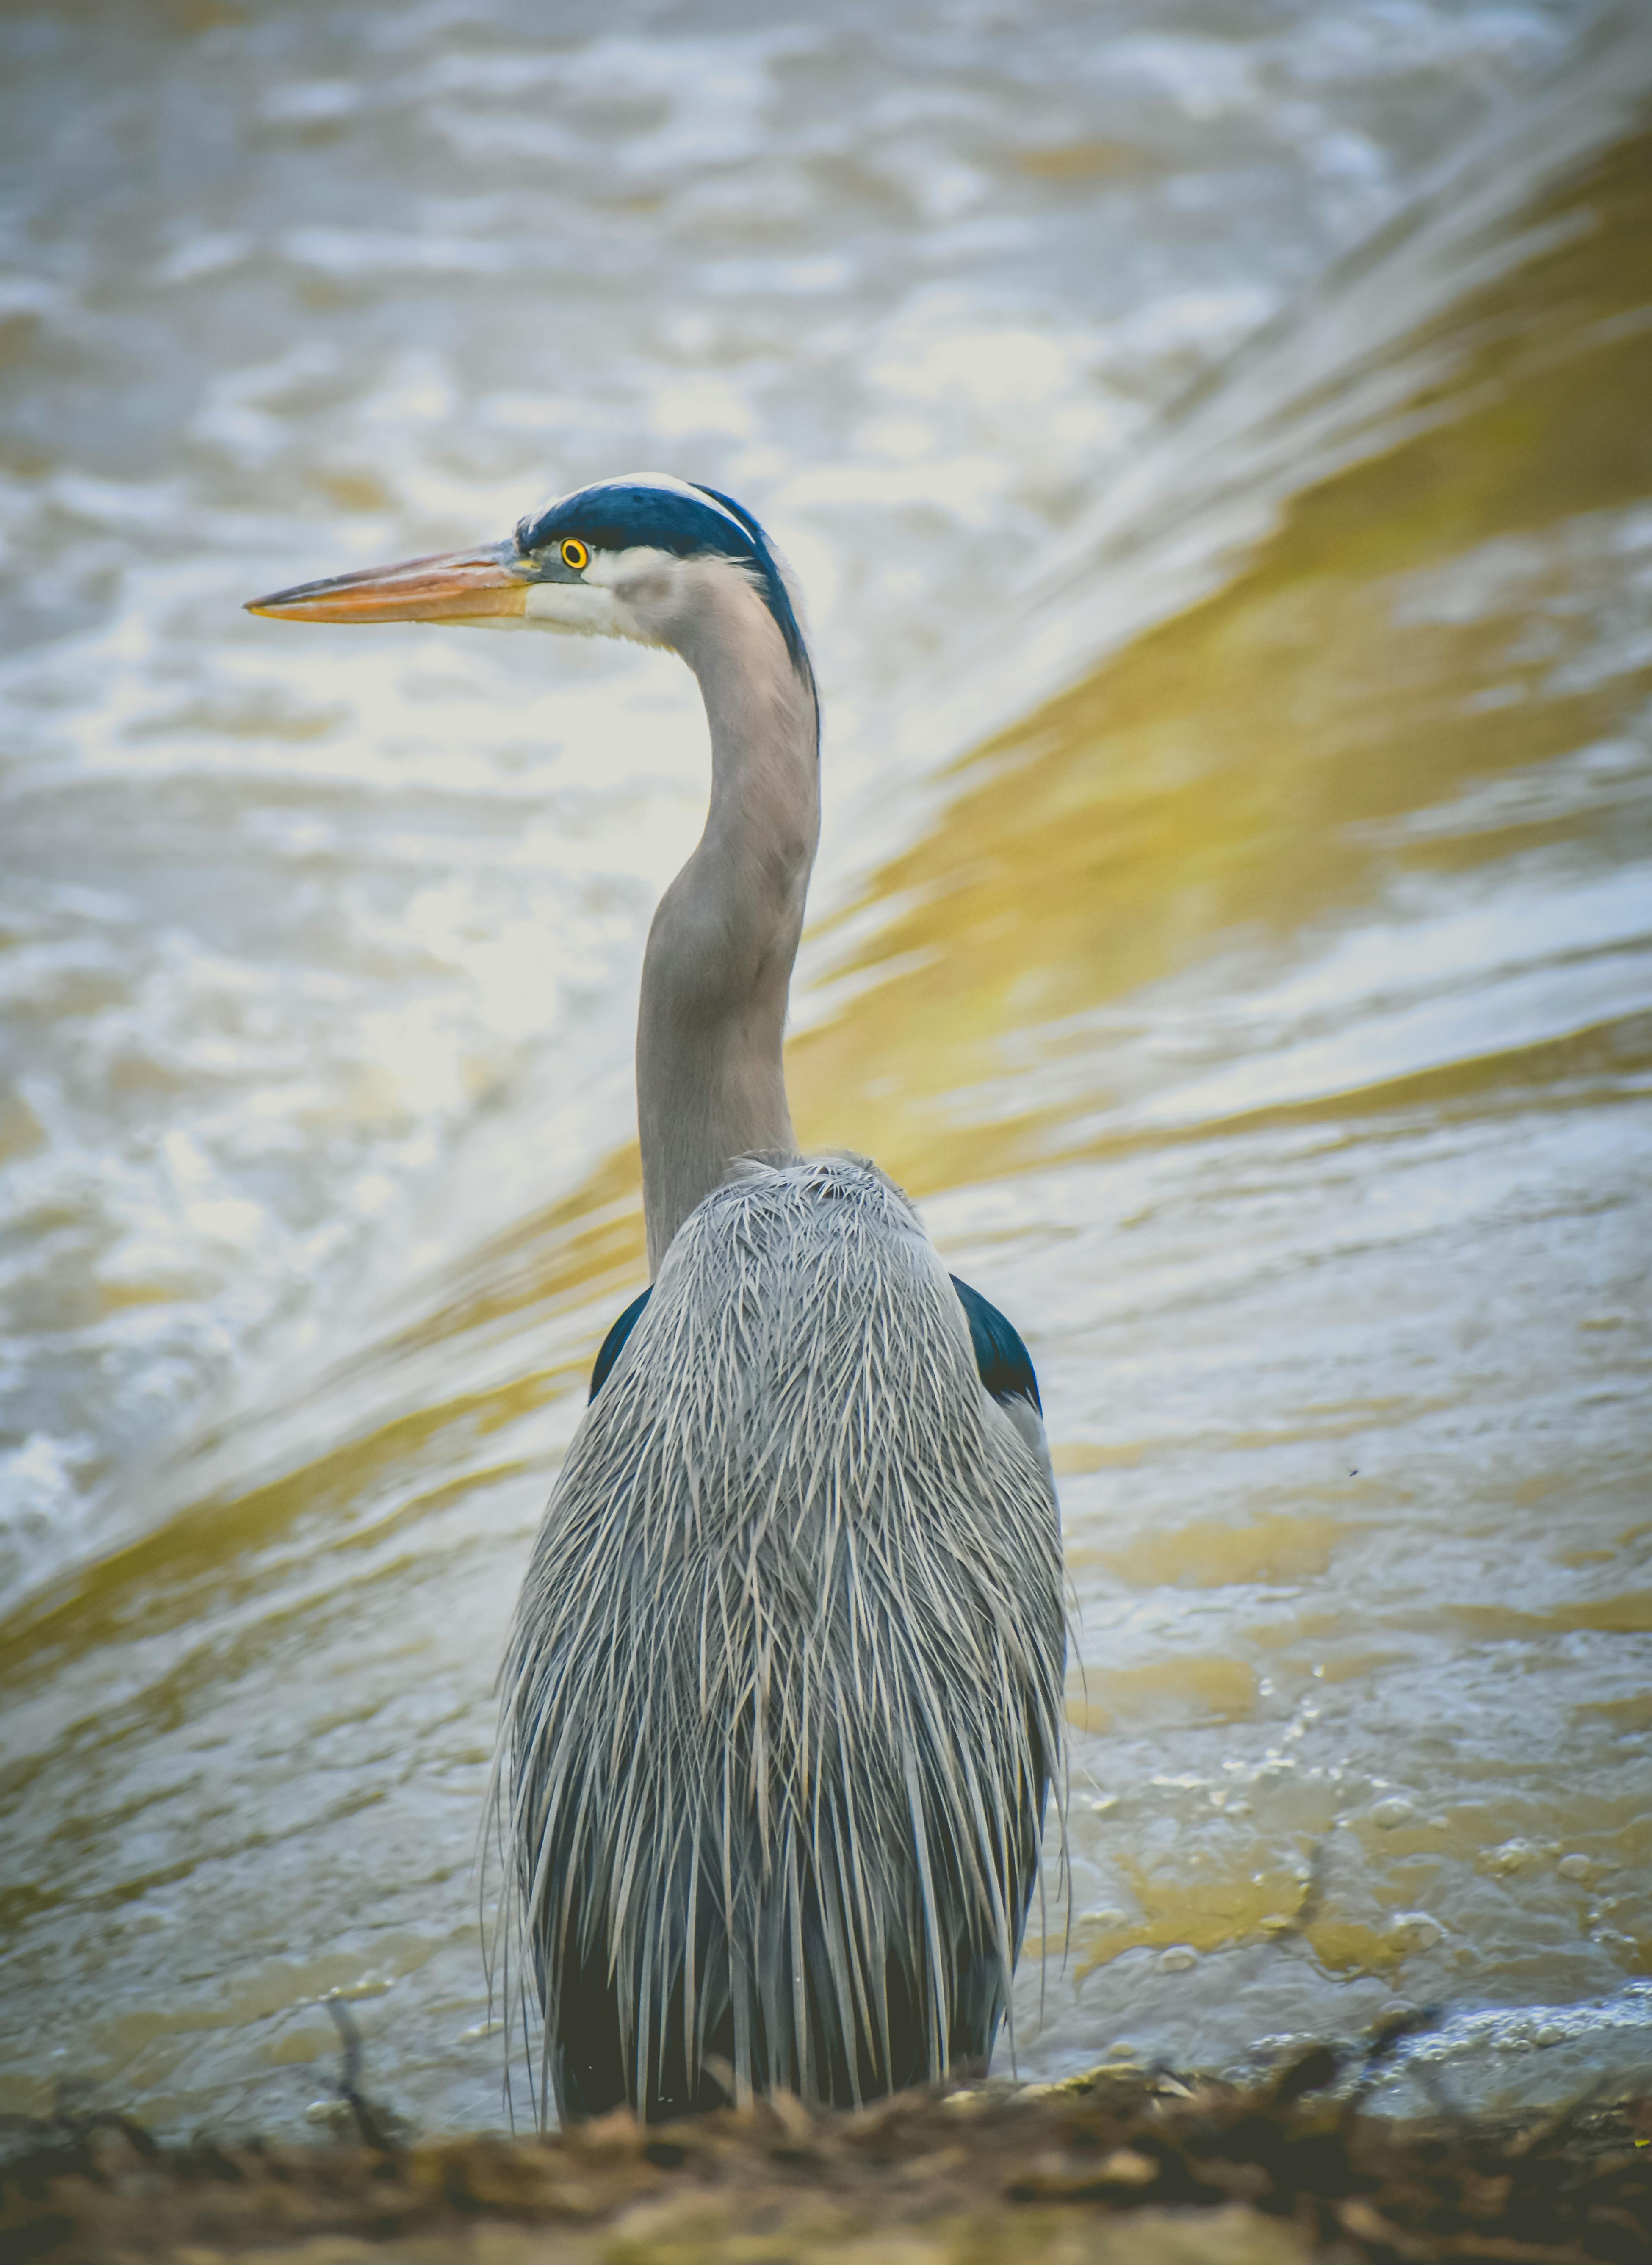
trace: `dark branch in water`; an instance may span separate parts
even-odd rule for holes
[[[1381,2080],[1395,2052],[1407,2039],[1437,2026],[1448,2009],[1436,2003],[1418,2007],[1403,2007],[1387,2016],[1371,2033],[1364,2053],[1360,2075],[1350,2092],[1344,2106],[1344,2118],[1352,2119]],[[1437,2093],[1433,2072],[1416,2071],[1433,2103],[1453,2123],[1459,2119],[1459,2108],[1440,2081]]]
[[[1438,2025],[1447,2009],[1437,2003],[1416,2007],[1402,2008],[1386,2017],[1372,2032],[1365,2054],[1364,2074],[1369,2079],[1387,2061],[1403,2041]]]
[[[336,2088],[338,2097],[349,2107],[364,2145],[388,2156],[397,2152],[397,2140],[390,2135],[387,2116],[367,2099],[360,2088],[363,2046],[360,2031],[347,2004],[334,1996],[323,2001],[339,2034],[342,2045],[342,2072]]]
[[[88,2143],[98,2131],[114,2131],[123,2138],[142,2160],[154,2160],[161,2152],[158,2144],[145,2128],[129,2116],[115,2110],[83,2110],[61,2103],[50,2116],[38,2117],[18,2113],[0,2114],[0,2138],[13,2138],[25,2143],[24,2152],[83,2161],[87,2158]]]
[[[1287,2065],[1276,2080],[1270,2095],[1275,2108],[1288,2107],[1312,2093],[1325,2090],[1335,2081],[1342,2065],[1342,2057],[1334,2048],[1316,2044]]]

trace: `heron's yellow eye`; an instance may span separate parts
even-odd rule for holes
[[[571,571],[582,572],[589,564],[590,554],[587,546],[577,538],[569,537],[564,540],[559,547],[562,562]]]

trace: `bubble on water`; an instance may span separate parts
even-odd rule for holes
[[[1197,1952],[1189,1945],[1173,1945],[1163,1950],[1156,1963],[1158,1970],[1164,1972],[1182,1972],[1194,1968],[1198,1963]]]
[[[1390,1923],[1387,1932],[1388,1940],[1397,1947],[1408,1952],[1423,1950],[1433,1948],[1444,1939],[1445,1929],[1431,1915],[1424,1912],[1414,1911],[1397,1913]]]
[[[1652,1983],[1631,1981],[1615,1997],[1566,2006],[1541,2005],[1510,2009],[1490,2009],[1446,2018],[1438,2027],[1406,2041],[1400,2050],[1402,2061],[1436,2063],[1474,2059],[1485,2051],[1517,2055],[1583,2039],[1597,2049],[1605,2036],[1614,2033],[1635,2038],[1652,2028]]]
[[[1380,1830],[1393,1830],[1414,1822],[1417,1813],[1413,1803],[1403,1796],[1394,1795],[1378,1803],[1369,1812],[1370,1821]]]
[[[370,1972],[353,1983],[324,1992],[322,2002],[330,1999],[352,2003],[388,1994],[393,1985],[391,1978]]]
[[[1543,1852],[1536,1844],[1524,1839],[1515,1838],[1483,1853],[1481,1861],[1481,1868],[1497,1876],[1511,1875],[1531,1868],[1541,1861]]]

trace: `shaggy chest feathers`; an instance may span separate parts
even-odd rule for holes
[[[705,2066],[739,2094],[777,2083],[818,2096],[853,2098],[943,2072],[1002,2013],[1026,1913],[1047,1788],[1059,1759],[1065,1642],[1058,1515],[1046,1460],[984,1387],[961,1300],[904,1197],[870,1164],[837,1159],[744,1170],[686,1220],[568,1455],[537,1540],[506,1664],[510,1841],[526,1853],[507,1890],[546,2004],[548,2072],[564,2110],[586,2104],[568,2024],[593,1989],[613,1999],[630,2096],[705,2100]]]

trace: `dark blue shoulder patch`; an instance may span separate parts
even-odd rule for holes
[[[999,1402],[1021,1397],[1042,1414],[1042,1404],[1036,1374],[1024,1342],[1006,1316],[971,1286],[954,1276],[951,1279],[968,1322],[979,1373],[986,1389]],[[594,1401],[651,1295],[651,1285],[632,1300],[615,1319],[602,1342],[593,1369],[588,1397]]]
[[[955,1276],[951,1278],[968,1322],[978,1368],[982,1383],[992,1396],[1001,1402],[1018,1398],[1027,1402],[1042,1415],[1042,1404],[1033,1365],[1022,1339],[1008,1320],[982,1295]]]
[[[611,1371],[651,1293],[651,1286],[645,1289],[626,1307],[610,1327],[599,1351],[592,1373],[588,1401],[593,1401]]]

